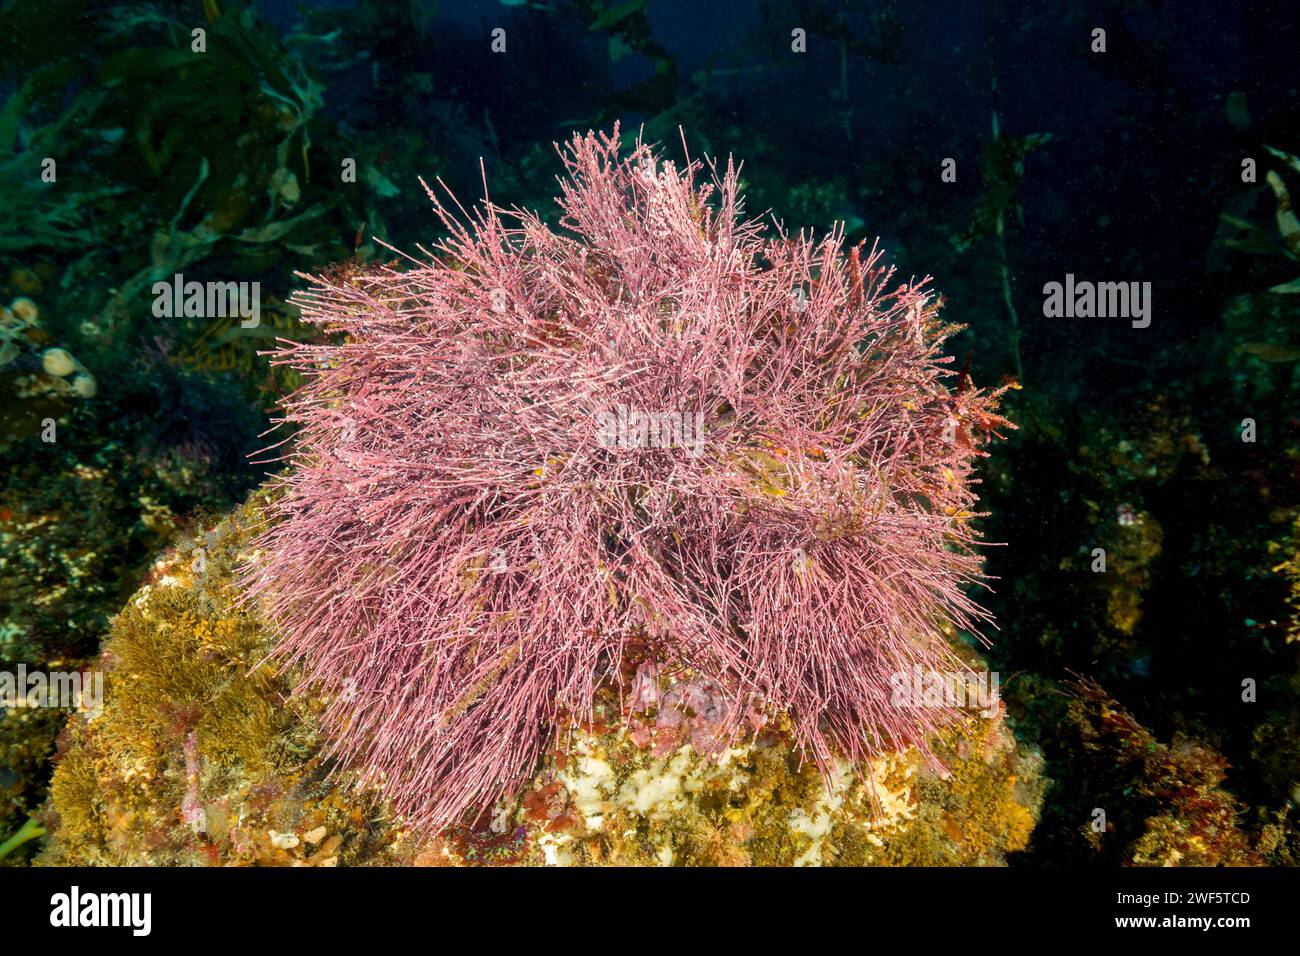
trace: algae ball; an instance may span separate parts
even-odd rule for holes
[[[39,310],[34,301],[25,297],[14,298],[10,306],[12,313],[29,326],[37,324],[39,317]]]
[[[48,374],[58,377],[65,377],[73,373],[76,369],[76,361],[69,352],[60,348],[49,348],[43,353],[42,360],[43,369]]]
[[[97,384],[95,378],[89,373],[83,372],[76,375],[72,380],[71,385],[73,391],[78,397],[88,399],[94,397],[97,391]]]

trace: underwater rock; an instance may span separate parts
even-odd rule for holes
[[[711,735],[719,687],[646,668],[625,700],[612,687],[600,692],[592,720],[566,726],[521,792],[432,835],[406,828],[384,804],[379,791],[343,769],[330,776],[317,723],[327,701],[264,662],[273,639],[254,609],[240,605],[235,568],[251,556],[253,530],[264,518],[271,495],[261,490],[224,522],[165,553],[114,621],[99,663],[107,672],[105,707],[99,715],[73,715],[62,735],[46,823],[51,832],[43,863],[159,865],[598,865],[923,865],[1002,864],[1007,854],[1024,848],[1036,821],[1044,787],[1039,756],[1017,743],[999,705],[989,718],[965,712],[958,728],[931,743],[941,766],[928,764],[916,749],[880,754],[865,776],[842,765],[838,784],[828,789],[812,762],[802,759],[786,726],[751,721],[748,735],[718,750]]]
[[[1071,768],[1070,776],[1106,811],[1104,831],[1088,826],[1078,827],[1101,853],[1125,866],[1259,866],[1268,861],[1268,851],[1284,837],[1280,823],[1271,821],[1254,834],[1245,825],[1245,806],[1224,785],[1229,767],[1225,758],[1206,742],[1178,733],[1168,744],[1159,740],[1095,681],[1078,681],[1069,688],[1073,696],[1068,708],[1072,730],[1077,736],[1070,751],[1081,766]]]
[[[58,417],[68,406],[68,399],[94,397],[97,390],[95,379],[69,350],[59,347],[45,347],[51,337],[42,327],[40,310],[32,299],[18,296],[7,306],[0,306],[0,374],[0,393],[5,393],[6,401],[0,403],[0,443],[18,434],[32,431],[31,425],[48,417]]]

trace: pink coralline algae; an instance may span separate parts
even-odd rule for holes
[[[206,831],[206,813],[200,801],[199,792],[200,770],[196,732],[192,730],[187,734],[183,744],[186,778],[186,789],[181,808],[181,815],[184,822],[188,824],[195,833],[202,833]]]
[[[742,218],[736,167],[669,163],[644,144],[620,152],[616,131],[567,144],[559,226],[488,202],[472,215],[428,191],[449,238],[405,265],[319,276],[296,300],[321,341],[280,344],[275,360],[300,370],[306,383],[284,402],[283,420],[296,427],[274,512],[244,573],[247,591],[277,628],[279,661],[300,668],[304,687],[327,692],[333,754],[375,783],[414,826],[438,828],[477,814],[518,787],[565,728],[593,720],[597,692],[612,691],[688,719],[680,734],[709,750],[767,714],[830,776],[839,757],[859,763],[888,748],[922,747],[955,716],[890,706],[890,674],[906,669],[962,670],[937,630],[943,621],[974,632],[988,617],[964,591],[981,580],[970,469],[983,440],[1007,423],[993,413],[996,397],[949,370],[939,346],[949,331],[925,282],[894,285],[877,249],[847,248],[839,230],[819,240]],[[691,676],[669,701],[626,678],[649,659]]]
[[[638,746],[653,749],[655,756],[663,756],[687,744],[701,754],[716,754],[734,741],[738,731],[758,731],[767,722],[761,712],[749,704],[740,712],[741,722],[736,726],[736,694],[709,677],[693,677],[671,681],[666,689],[660,688],[662,667],[646,661],[637,669],[628,703],[627,721],[630,740]]]

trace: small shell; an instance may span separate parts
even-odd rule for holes
[[[28,326],[35,325],[39,322],[39,310],[32,299],[24,297],[14,298],[10,306],[11,311]]]
[[[78,374],[73,378],[71,384],[74,392],[79,398],[88,399],[94,397],[97,391],[97,384],[94,376],[87,372],[83,372]]]
[[[43,369],[47,374],[61,378],[72,374],[76,369],[76,361],[68,351],[60,348],[49,348],[43,353],[42,360]]]

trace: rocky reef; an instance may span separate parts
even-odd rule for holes
[[[801,759],[785,727],[755,720],[747,737],[721,748],[712,739],[710,695],[719,691],[684,674],[674,678],[644,670],[634,678],[634,692],[621,699],[613,687],[601,693],[593,723],[563,727],[530,781],[518,794],[433,834],[409,829],[389,811],[378,790],[324,757],[318,720],[327,701],[311,693],[295,693],[295,675],[265,662],[273,638],[255,610],[240,605],[235,570],[247,558],[271,495],[261,490],[229,517],[165,553],[113,622],[99,664],[107,673],[103,712],[73,715],[62,734],[46,821],[51,837],[39,861],[46,864],[209,865],[996,865],[1027,845],[1045,787],[1038,755],[1016,742],[1001,707],[964,712],[960,728],[931,745],[942,766],[925,762],[915,750],[882,754],[866,774],[843,767],[838,783],[828,788],[812,763]]]

